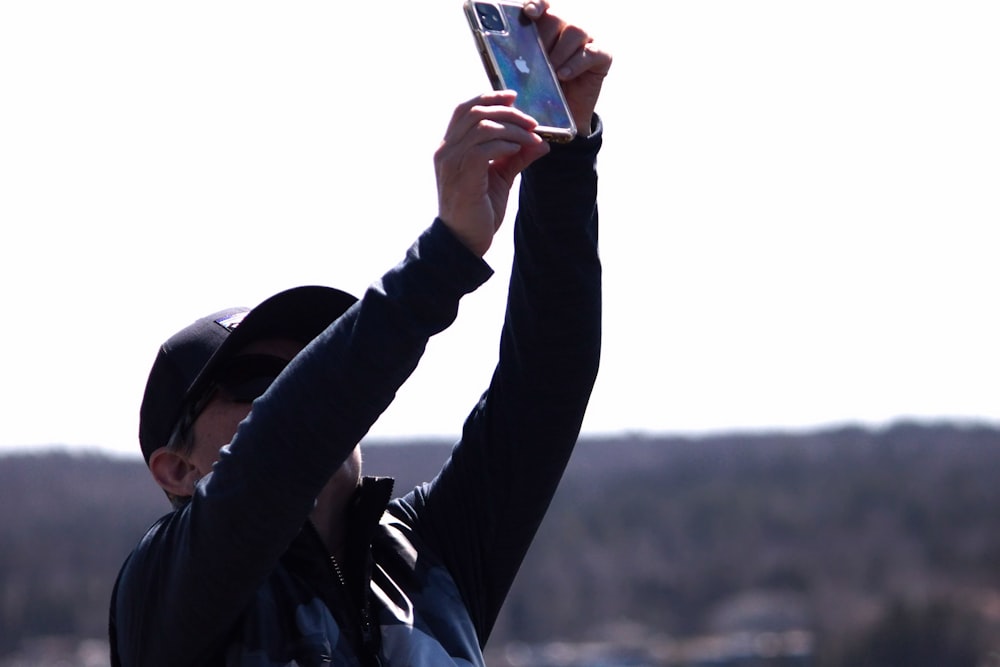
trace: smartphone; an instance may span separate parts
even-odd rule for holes
[[[577,131],[558,80],[550,63],[534,23],[524,12],[522,2],[465,0],[464,9],[478,49],[492,86],[496,90],[511,89],[518,93],[514,106],[535,119],[539,124],[535,131],[548,141],[568,142],[573,139]]]

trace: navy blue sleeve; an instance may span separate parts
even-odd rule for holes
[[[395,505],[393,511],[412,524],[445,563],[460,589],[484,646],[515,575],[555,491],[577,439],[598,368],[601,336],[601,266],[598,254],[597,178],[595,162],[601,139],[600,123],[593,136],[556,147],[522,175],[519,205],[514,232],[515,249],[505,322],[501,335],[498,363],[489,387],[466,421],[461,439],[441,473],[430,484],[419,487]]]
[[[430,336],[446,328],[455,318],[460,297],[476,288],[492,274],[488,266],[459,243],[438,220],[412,246],[403,262],[370,287],[363,298],[300,353],[255,405],[211,473],[199,482],[190,504],[162,519],[143,539],[122,570],[115,603],[115,633],[123,665],[148,667],[204,664],[225,647],[228,633],[307,519],[318,492],[392,400],[396,391],[414,369]]]

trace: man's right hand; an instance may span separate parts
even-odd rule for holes
[[[532,131],[537,124],[532,118],[513,107],[516,94],[511,91],[497,91],[481,95],[458,106],[434,157],[438,188],[439,218],[471,251],[481,256],[488,250],[504,216],[510,191],[516,176],[535,160],[548,153],[549,145]]]

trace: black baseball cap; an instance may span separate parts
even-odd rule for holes
[[[288,338],[307,344],[354,304],[357,300],[354,296],[334,288],[318,286],[303,286],[280,292],[253,308],[230,308],[202,317],[167,340],[160,348],[150,372],[140,410],[139,441],[146,463],[155,450],[166,445],[183,413],[199,399],[210,385],[216,370],[236,353],[254,341],[272,338]]]

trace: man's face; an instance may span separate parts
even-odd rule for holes
[[[232,441],[240,422],[244,420],[250,412],[251,404],[240,396],[232,396],[223,389],[218,389],[195,420],[192,427],[192,432],[194,445],[189,457],[190,461],[198,470],[200,477],[210,472],[214,463],[219,459],[221,448]],[[280,367],[278,360],[287,364],[303,347],[302,343],[285,339],[269,339],[252,343],[239,352],[233,359],[238,363],[241,357],[248,358],[259,355],[274,357],[276,361],[275,366]]]
[[[178,487],[188,484],[192,485],[212,471],[213,466],[220,458],[221,448],[232,441],[239,425],[250,413],[252,399],[261,394],[280,371],[304,346],[300,343],[285,339],[271,339],[250,344],[236,355],[226,382],[219,382],[191,426],[192,448],[182,456],[189,468],[183,472],[183,480],[171,476],[172,465],[167,465],[160,476],[154,473],[163,488],[177,497],[190,496],[190,488],[182,490]],[[360,482],[361,474],[361,453],[359,444],[351,453],[322,490],[317,502],[329,507],[344,507]]]

